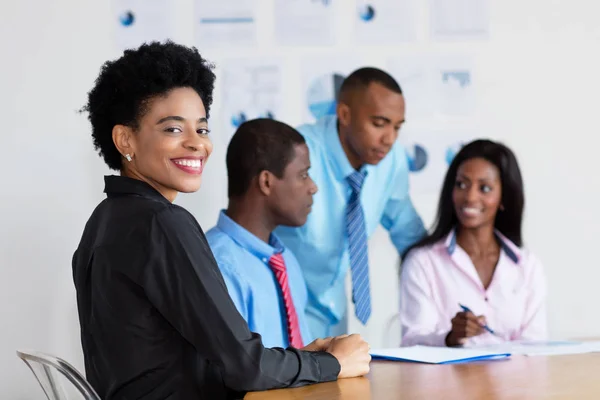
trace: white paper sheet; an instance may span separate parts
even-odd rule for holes
[[[401,131],[399,140],[406,149],[410,172],[411,193],[428,194],[439,194],[448,167],[455,155],[463,145],[482,135],[474,123],[476,99],[476,89],[474,81],[474,60],[470,55],[440,56],[425,54],[410,56],[394,57],[388,61],[389,71],[403,88],[406,104],[406,122]]]
[[[377,357],[401,361],[408,361],[435,364],[453,363],[506,358],[506,354],[488,350],[460,348],[437,347],[425,346],[410,346],[412,347],[381,349],[370,350],[372,357]]]
[[[394,77],[401,87],[406,101],[406,117],[408,121],[423,118],[430,119],[437,111],[437,101],[434,91],[435,74],[434,70],[435,64],[435,58],[427,56],[407,56],[390,59],[389,62],[388,72]]]
[[[407,120],[422,118],[430,119],[435,116],[443,118],[450,117],[470,117],[474,114],[476,105],[476,92],[474,57],[470,55],[438,56],[427,55],[417,55],[411,56],[395,57],[389,60],[389,71],[402,87],[405,96]]]
[[[416,9],[414,0],[359,0],[356,8],[354,17],[355,25],[355,42],[367,44],[392,44],[403,42],[414,41],[416,38],[416,29],[415,22],[418,18],[415,14]]]
[[[120,50],[139,47],[143,42],[158,41],[163,41],[167,39],[173,39],[175,32],[174,10],[172,2],[165,0],[112,0],[111,5],[114,31],[113,33],[116,46]]]
[[[489,37],[490,14],[489,0],[430,0],[431,18],[432,35],[434,39],[446,40],[485,39]]]
[[[583,342],[575,341],[516,341],[496,345],[481,347],[478,348],[486,351],[509,352],[515,355],[538,356],[564,355],[575,354],[580,354],[596,352],[600,352],[600,341]]]
[[[256,25],[255,12],[257,5],[255,0],[196,0],[195,7],[195,37],[196,45],[200,48],[229,46],[227,47],[242,46],[251,46],[256,44]]]
[[[333,16],[334,18],[333,5],[333,0],[274,0],[274,16],[275,38],[278,43],[284,45],[332,45],[334,41]]]
[[[474,61],[472,57],[468,56],[455,56],[453,57],[437,57],[435,63],[434,90],[433,95],[437,101],[437,113],[442,116],[459,117],[468,117],[474,114],[476,103],[476,90],[474,78]]]
[[[221,114],[227,122],[224,139],[227,144],[231,136],[240,124],[247,120],[258,118],[280,118],[281,108],[283,102],[280,60],[270,59],[239,58],[226,60],[223,65],[222,80],[222,93],[223,99]]]
[[[445,175],[449,166],[457,152],[466,144],[478,136],[472,128],[464,127],[445,127],[441,126],[436,128],[424,125],[411,126],[410,120],[401,130],[399,140],[406,150],[409,167],[410,191],[415,194],[439,195]]]

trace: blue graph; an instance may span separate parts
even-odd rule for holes
[[[428,160],[428,154],[425,148],[422,145],[416,144],[415,145],[405,148],[405,152],[407,159],[410,172],[418,172],[422,170],[426,167]]]
[[[328,115],[335,115],[336,111],[337,99],[341,85],[345,77],[336,73],[332,73],[321,76],[312,81],[309,86],[307,94],[308,108],[313,117],[318,119]]]
[[[247,112],[243,111],[239,111],[230,118],[230,123],[234,128],[238,128],[242,124],[252,118]],[[275,119],[275,114],[272,110],[267,110],[257,115],[256,114],[256,118],[260,118]]]
[[[463,88],[471,84],[471,75],[469,71],[446,71],[442,73],[442,81],[445,83],[450,83],[451,79],[457,81],[459,85]]]
[[[253,23],[255,18],[249,17],[225,17],[223,18],[201,18],[199,23],[206,24],[236,24]]]
[[[367,5],[362,5],[358,7],[358,12],[359,16],[362,21],[368,22],[374,19],[375,15],[375,10],[373,6],[366,4]]]
[[[128,12],[124,12],[119,18],[119,21],[122,25],[126,27],[131,26],[135,22],[135,18],[134,14],[130,11],[126,11]]]
[[[446,150],[445,156],[445,160],[448,165],[450,165],[456,155],[461,149],[464,145],[466,143],[460,142],[453,145],[448,146]]]
[[[237,114],[232,116],[230,121],[233,127],[238,128],[242,123],[246,122],[248,118],[244,112],[240,112]]]

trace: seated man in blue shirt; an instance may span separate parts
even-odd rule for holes
[[[371,314],[371,293],[367,247],[367,241],[379,223],[386,228],[399,254],[422,237],[426,233],[421,219],[416,212],[409,196],[407,159],[404,150],[396,141],[401,126],[405,120],[405,101],[400,86],[388,73],[375,68],[361,68],[349,75],[341,85],[335,116],[326,116],[312,125],[305,125],[297,128],[306,140],[312,164],[311,176],[321,190],[315,195],[313,209],[306,224],[299,227],[280,227],[275,231],[289,249],[297,255],[307,283],[309,298],[308,316],[311,332],[318,337],[333,336],[347,332],[347,319],[345,282],[348,268],[351,274],[354,311],[359,321],[366,324]]]
[[[310,211],[317,188],[308,174],[310,163],[308,149],[302,136],[293,128],[283,123],[267,119],[258,119],[243,123],[232,138],[227,151],[228,190],[229,202],[227,210],[221,212],[217,225],[207,233],[207,238],[226,283],[229,292],[240,313],[247,321],[251,331],[261,334],[265,347],[302,347],[313,340],[306,321],[305,310],[307,302],[307,291],[302,272],[293,253],[287,249],[273,232],[278,225],[299,226],[304,224]]]

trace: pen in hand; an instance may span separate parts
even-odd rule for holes
[[[496,334],[487,324],[482,326],[482,327],[490,333],[494,335],[496,335]],[[459,305],[464,312],[470,312],[474,314],[469,308],[459,303]]]

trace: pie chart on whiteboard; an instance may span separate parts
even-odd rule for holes
[[[126,11],[119,16],[119,22],[120,22],[122,26],[127,27],[131,26],[134,24],[135,20],[135,15],[130,11]]]
[[[445,154],[445,160],[448,165],[450,165],[456,155],[462,148],[466,143],[462,141],[460,141],[447,146]]]
[[[238,128],[240,125],[248,120],[248,118],[245,112],[241,111],[238,112],[231,116],[230,120],[231,124],[234,128]]]
[[[336,111],[336,100],[339,93],[339,90],[344,79],[343,75],[336,73],[332,73],[319,76],[311,81],[309,84],[307,95],[308,108],[311,114],[315,119],[319,119],[325,116],[331,115],[335,115]]]
[[[417,172],[421,171],[426,167],[428,160],[428,154],[424,146],[417,144],[413,144],[415,145],[405,147],[405,151],[406,155],[410,172]]]
[[[358,12],[359,16],[362,21],[367,22],[372,21],[375,17],[375,10],[373,6],[366,4],[358,6]]]
[[[262,112],[258,113],[254,112],[251,110],[248,111],[244,110],[239,110],[233,113],[229,120],[232,127],[237,128],[245,122],[249,120],[254,118],[258,118],[275,119],[275,113],[269,109],[267,109]]]

